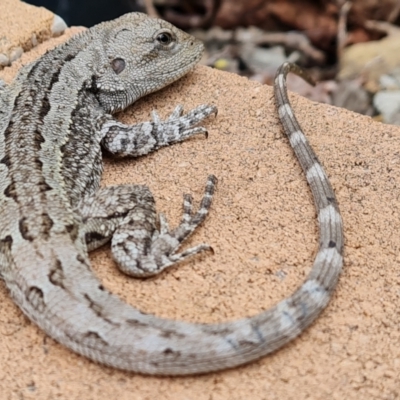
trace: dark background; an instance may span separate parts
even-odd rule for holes
[[[25,2],[38,6],[43,6],[61,17],[70,26],[83,26],[90,27],[100,22],[113,19],[125,13],[132,11],[139,11],[139,7],[135,7],[135,2],[127,0],[25,0]]]

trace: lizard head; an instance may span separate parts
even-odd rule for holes
[[[129,13],[113,21],[98,25],[92,29],[101,32],[100,37],[93,36],[96,43],[93,47],[95,62],[94,82],[97,97],[106,111],[113,112],[123,109],[141,97],[164,87],[175,81],[190,71],[200,61],[204,48],[203,44],[192,36],[182,31],[171,24],[163,20],[151,18],[144,14],[136,13]]]

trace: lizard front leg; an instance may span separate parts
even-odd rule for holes
[[[169,118],[165,121],[161,121],[157,113],[153,110],[153,121],[141,123],[134,125],[127,125],[116,121],[111,118],[104,123],[101,130],[102,140],[102,146],[110,153],[121,157],[126,156],[139,156],[144,155],[161,147],[180,142],[199,134],[207,134],[205,127],[194,127],[212,114],[217,114],[217,107],[210,105],[201,105],[184,115],[182,115],[183,110],[182,106],[177,106]]]
[[[183,214],[181,222],[177,228],[170,230],[163,214],[159,215],[159,229],[157,229],[157,218],[153,196],[146,186],[116,186],[100,189],[94,196],[84,200],[79,208],[84,224],[81,234],[85,239],[89,251],[103,244],[112,238],[112,250],[113,256],[119,267],[126,274],[137,277],[148,277],[157,274],[176,263],[202,251],[211,249],[209,245],[201,244],[179,253],[176,252],[181,245],[205,219],[211,204],[216,182],[216,178],[212,175],[208,177],[205,192],[198,211],[192,215],[192,199],[190,195],[184,195]]]

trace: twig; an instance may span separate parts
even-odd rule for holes
[[[245,43],[250,40],[252,44],[278,44],[292,48],[300,51],[317,63],[322,64],[325,62],[325,54],[313,46],[310,42],[307,36],[300,32],[281,32],[273,33],[265,32],[257,28],[252,28],[252,35],[249,36],[248,30],[244,31],[240,30],[237,31],[236,38],[239,42]]]
[[[344,49],[347,43],[347,20],[348,14],[352,6],[352,1],[347,1],[341,6],[339,14],[337,34],[337,59],[340,60]]]
[[[383,32],[387,34],[387,36],[395,36],[400,34],[400,28],[388,22],[371,20],[367,20],[369,21],[366,21],[365,26],[370,29],[377,30]]]
[[[155,18],[159,18],[160,17],[155,7],[154,8],[153,0],[144,0],[145,4],[146,13],[150,16]]]

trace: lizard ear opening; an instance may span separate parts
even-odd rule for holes
[[[125,60],[124,60],[121,58],[117,58],[111,61],[111,66],[114,71],[117,75],[121,73],[125,68],[126,65]]]

